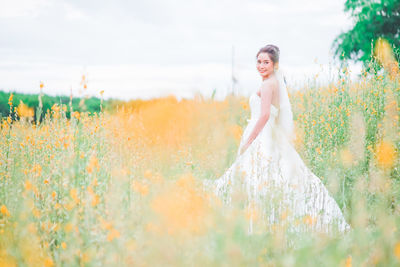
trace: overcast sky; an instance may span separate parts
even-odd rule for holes
[[[197,91],[208,97],[215,88],[220,99],[231,89],[231,72],[232,46],[234,46],[234,73],[238,80],[237,90],[242,94],[247,95],[258,88],[261,80],[255,68],[255,55],[262,46],[270,43],[279,46],[281,51],[280,65],[292,87],[299,87],[298,82],[310,78],[322,68],[324,73],[328,73],[328,63],[334,64],[331,49],[332,42],[337,35],[351,26],[351,21],[343,11],[344,0],[246,0],[141,0],[112,0],[0,0],[0,91],[38,92],[39,82],[44,81],[44,93],[53,95],[62,94],[69,95],[71,88],[74,95],[79,96],[80,81],[83,74],[87,75],[89,81],[87,91],[88,95],[98,95],[103,89],[105,98],[113,97],[125,99],[158,97],[173,94],[179,97],[190,97]]]

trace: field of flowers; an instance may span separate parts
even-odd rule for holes
[[[0,266],[292,266],[400,266],[400,78],[398,71],[381,73],[365,72],[357,83],[350,82],[347,71],[343,70],[339,80],[326,87],[311,83],[301,90],[290,90],[290,99],[293,107],[296,130],[295,147],[308,166],[321,179],[340,206],[353,229],[343,236],[331,236],[320,234],[285,235],[285,228],[278,228],[274,233],[264,232],[247,235],[248,211],[235,207],[226,208],[211,195],[203,192],[200,187],[202,179],[217,179],[234,160],[241,135],[249,115],[248,98],[229,96],[223,101],[201,98],[178,101],[172,97],[143,101],[131,101],[107,111],[92,114],[75,112],[69,120],[65,115],[68,106],[54,105],[41,124],[30,123],[31,112],[14,122],[11,117],[2,119],[0,139]],[[305,218],[301,223],[312,224],[313,219]],[[12,94],[8,104],[13,108]],[[286,246],[289,238],[294,246]]]

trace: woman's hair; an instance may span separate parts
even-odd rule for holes
[[[260,49],[257,54],[256,57],[257,58],[260,53],[268,53],[271,60],[275,63],[279,63],[279,59],[280,51],[278,47],[274,45],[270,44],[268,44]]]

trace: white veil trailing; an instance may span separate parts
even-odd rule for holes
[[[286,136],[289,139],[292,143],[295,137],[294,128],[293,115],[289,98],[286,85],[283,74],[282,73],[279,69],[275,71],[276,76],[279,82],[279,102],[280,106],[279,111],[278,122],[281,128]]]

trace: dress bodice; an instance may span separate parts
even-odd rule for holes
[[[260,115],[261,111],[261,98],[256,94],[258,93],[254,93],[250,96],[249,100],[249,104],[251,112],[251,117],[249,121],[253,121],[258,119]],[[278,116],[279,110],[278,108],[271,104],[270,113],[270,119],[268,120],[274,121],[277,116]]]
[[[247,140],[249,136],[254,128],[260,116],[261,112],[261,98],[254,92],[249,99],[249,104],[251,113],[251,117],[247,120],[248,122],[247,126],[245,127],[239,147],[241,148]],[[279,113],[279,109],[275,107],[272,103],[270,109],[270,114],[269,118],[267,122],[264,126],[261,132],[258,134],[257,139],[261,139],[263,143],[264,142],[271,143],[271,141],[275,135],[271,133],[278,128],[278,122],[277,118]]]

